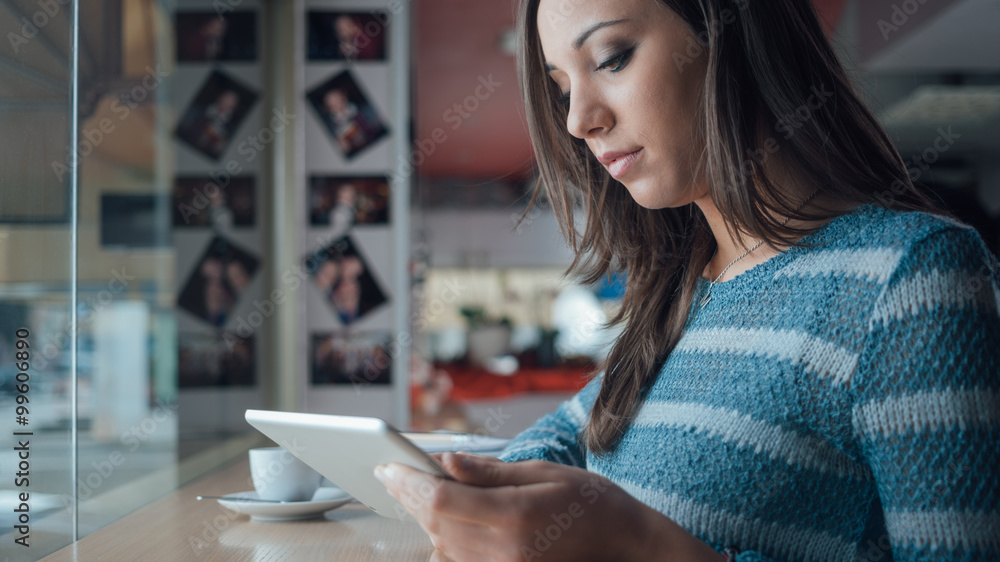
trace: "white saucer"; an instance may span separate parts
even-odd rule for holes
[[[317,489],[312,499],[308,501],[285,502],[279,503],[256,501],[237,500],[231,501],[225,498],[239,498],[258,499],[256,490],[229,494],[218,500],[219,504],[236,512],[250,515],[252,520],[263,521],[290,521],[317,517],[325,512],[343,505],[353,500],[351,496],[338,487],[322,487]]]

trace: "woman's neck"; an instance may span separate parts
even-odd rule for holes
[[[766,243],[758,244],[761,239],[745,232],[738,232],[739,237],[733,237],[727,230],[722,215],[708,194],[695,201],[704,214],[717,244],[717,251],[701,274],[703,279],[719,282],[724,282],[782,253],[788,246],[779,245],[775,248]],[[836,201],[817,193],[799,210],[806,211],[820,209],[846,212],[855,206]],[[820,227],[830,220],[804,221],[789,219],[785,226],[810,231]],[[779,224],[788,217],[770,212],[773,219]],[[795,198],[800,202],[805,200],[810,194],[806,193]],[[753,248],[751,252],[740,258],[745,252]]]

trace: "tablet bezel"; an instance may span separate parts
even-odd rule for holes
[[[380,515],[401,520],[409,516],[407,510],[387,492],[383,484],[374,477],[373,471],[377,465],[397,462],[447,479],[451,478],[435,460],[388,423],[380,418],[247,409],[245,416],[247,422],[365,505]]]

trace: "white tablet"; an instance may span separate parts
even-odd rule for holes
[[[373,471],[376,465],[397,462],[436,475],[450,478],[435,461],[386,422],[378,418],[269,411],[248,409],[244,417],[253,426],[327,478],[333,483],[382,516],[400,519],[407,517],[409,513],[386,490],[385,486],[374,477]]]

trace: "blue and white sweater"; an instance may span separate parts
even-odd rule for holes
[[[668,358],[632,424],[613,453],[599,457],[585,450],[579,440],[600,383],[600,377],[509,443],[501,458],[507,461],[541,459],[578,466],[603,475],[719,550],[732,545],[741,551],[738,561],[1000,560],[1000,266],[973,228],[931,213],[895,211],[868,203],[836,218],[802,239],[822,247],[792,248],[713,288],[711,301],[702,309],[697,305],[709,282],[701,279],[682,339]]]

